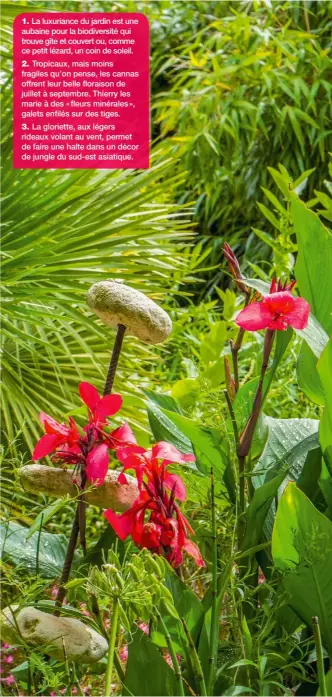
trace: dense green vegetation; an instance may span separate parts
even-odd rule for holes
[[[43,431],[37,416],[42,410],[63,423],[73,416],[80,429],[87,423],[77,392],[79,382],[90,382],[102,392],[115,334],[87,308],[85,297],[92,283],[115,278],[151,297],[171,315],[174,331],[160,347],[144,344],[134,337],[125,338],[113,389],[123,396],[123,406],[112,421],[113,429],[128,420],[141,447],[164,441],[197,459],[169,466],[186,484],[186,497],[178,506],[189,521],[206,566],[198,566],[186,553],[177,565],[168,550],[185,548],[161,544],[149,551],[133,537],[122,542],[97,506],[86,506],[87,557],[77,548],[61,614],[84,622],[109,640],[107,655],[93,665],[49,654],[47,644],[34,646],[16,635],[2,645],[1,689],[5,695],[113,694],[276,695],[329,694],[332,688],[332,515],[331,292],[332,260],[331,221],[331,97],[329,45],[331,30],[331,1],[258,2],[154,0],[2,2],[3,116],[2,141],[2,554],[3,606],[35,607],[52,614],[77,502],[59,491],[56,501],[42,489],[23,490],[19,469],[32,461],[32,452]],[[150,170],[13,170],[11,149],[12,21],[25,10],[143,11],[151,25],[152,154]],[[233,348],[240,332],[234,321],[246,302],[267,297],[272,278],[297,281],[292,297],[306,299],[312,311],[308,327],[277,328],[268,346],[269,328],[240,333],[238,361]],[[238,257],[244,281],[221,252],[226,242]],[[116,449],[111,451],[110,469],[122,468],[123,460]],[[152,493],[148,464],[143,475]]]

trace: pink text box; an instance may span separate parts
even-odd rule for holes
[[[14,22],[14,168],[149,168],[149,27],[147,18],[139,13],[38,13],[30,12],[19,15]]]

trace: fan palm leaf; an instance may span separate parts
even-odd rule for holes
[[[30,450],[39,432],[37,417],[39,410],[51,411],[57,417],[77,408],[77,384],[80,379],[90,380],[101,388],[111,350],[112,332],[103,327],[86,306],[85,297],[90,284],[109,277],[121,280],[167,305],[174,292],[181,293],[180,284],[188,270],[188,257],[183,250],[192,233],[188,226],[190,210],[178,207],[171,202],[172,191],[179,185],[181,175],[172,176],[172,161],[153,151],[151,169],[142,171],[120,170],[54,170],[14,169],[12,165],[11,128],[11,81],[9,72],[5,81],[3,97],[2,170],[3,199],[2,204],[2,420],[8,442]],[[124,410],[138,426],[145,427],[134,383],[138,379],[147,385],[149,380],[148,365],[160,355],[148,347],[127,339],[116,388],[125,393]],[[14,17],[28,7],[23,3],[4,3],[2,49],[9,58],[8,38]],[[21,435],[19,441],[14,437],[18,428]],[[127,382],[120,382],[125,372]]]

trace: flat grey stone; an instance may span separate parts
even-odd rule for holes
[[[2,615],[2,638],[10,637],[12,643],[17,643],[17,636],[21,636],[28,645],[35,647],[40,647],[40,651],[60,660],[69,660],[86,664],[94,663],[100,660],[107,652],[108,648],[107,640],[90,627],[79,620],[66,617],[56,617],[32,607],[28,607],[18,612],[15,619],[19,631],[17,635],[12,612],[13,608],[4,608]]]
[[[59,497],[69,494],[72,497],[77,496],[78,492],[78,487],[72,482],[73,470],[67,469],[57,468],[36,463],[31,465],[26,465],[19,469],[19,473],[22,485],[25,490],[33,493],[40,492],[50,496]],[[95,487],[86,493],[86,499],[87,503],[104,508],[112,508],[113,511],[122,512],[131,507],[138,495],[138,487],[135,479],[129,475],[125,475],[129,484],[120,484],[117,480],[119,475],[119,471],[109,470],[107,474],[104,482],[101,486]],[[89,490],[89,483],[87,487]]]
[[[163,342],[172,331],[172,323],[168,314],[158,305],[144,294],[116,281],[108,280],[96,283],[88,290],[87,301],[89,306],[106,325],[116,327],[120,324],[125,325],[128,332],[144,342],[151,344],[157,344]]]

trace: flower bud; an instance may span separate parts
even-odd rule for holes
[[[225,375],[225,381],[227,393],[229,398],[232,403],[235,398],[236,394],[236,392],[235,383],[233,378],[231,372],[230,364],[228,359],[225,355],[224,359]]]
[[[148,562],[151,572],[156,576],[158,580],[160,580],[164,578],[164,574],[158,564],[156,560],[155,556],[150,555]]]
[[[224,243],[223,248],[223,252],[228,262],[228,265],[231,273],[237,286],[241,291],[247,295],[250,295],[250,289],[244,284],[242,280],[243,278],[242,274],[237,258],[234,253],[230,246],[226,243]]]
[[[116,281],[109,280],[96,283],[89,290],[87,297],[87,302],[89,306],[106,325],[116,327],[120,324],[124,325],[128,332],[144,342],[151,344],[157,344],[163,342],[171,332],[172,324],[170,317],[162,308],[144,294]]]

